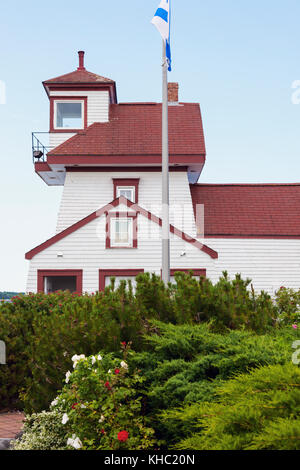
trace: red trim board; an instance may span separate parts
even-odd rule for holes
[[[144,269],[113,269],[109,270],[99,270],[99,291],[104,291],[105,287],[105,278],[109,276],[132,276],[136,277],[139,273],[144,273]]]
[[[127,205],[131,209],[159,225],[162,226],[162,220],[158,217],[138,205],[133,203],[122,196],[121,196],[110,203],[74,224],[26,253],[25,258],[30,260],[37,254],[41,252],[87,224],[92,221],[113,209],[121,204]],[[204,252],[214,259],[218,259],[218,253],[214,250],[198,241],[187,234],[181,231],[172,225],[170,225],[170,232],[187,242],[193,244],[195,247]]]
[[[78,293],[82,293],[83,271],[81,270],[38,270],[37,273],[37,289],[38,293],[43,293],[44,291],[44,278],[48,276],[75,276],[76,278],[76,290]]]

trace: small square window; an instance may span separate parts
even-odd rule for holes
[[[83,128],[83,102],[79,101],[55,101],[55,129],[79,129]]]
[[[117,189],[117,197],[124,196],[124,197],[132,202],[135,202],[135,187],[128,187],[118,186]]]
[[[111,241],[111,247],[133,247],[133,218],[117,217],[119,218],[111,218],[110,222],[111,226],[110,225]]]

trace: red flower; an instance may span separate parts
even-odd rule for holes
[[[104,386],[108,389],[110,390],[111,388],[110,383],[107,381]]]
[[[115,369],[115,373],[116,375],[120,373],[120,369]]]
[[[127,431],[124,430],[118,433],[118,440],[122,442],[126,442],[128,440],[129,434]]]
[[[78,403],[74,403],[71,408],[73,409],[77,408],[75,407],[78,406]]]
[[[123,341],[121,344],[125,347],[127,343],[125,342],[127,341]]]
[[[102,428],[100,432],[102,433],[100,434],[105,434],[105,430],[103,429]]]

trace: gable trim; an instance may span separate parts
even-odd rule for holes
[[[25,255],[25,259],[30,260],[36,255],[84,226],[99,217],[108,212],[112,209],[122,204],[124,204],[132,210],[133,210],[159,225],[162,226],[162,219],[161,219],[145,209],[121,196],[110,203],[106,205],[62,231],[26,253]],[[218,253],[214,250],[188,235],[170,224],[170,232],[172,233],[186,242],[191,244],[208,255],[213,259],[218,259]]]

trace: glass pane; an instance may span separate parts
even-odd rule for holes
[[[128,243],[129,241],[129,221],[127,220],[118,220],[116,221],[116,225],[115,242],[118,243]]]
[[[77,102],[71,103],[65,102],[67,103],[57,103],[57,115],[56,126],[59,128],[66,128],[75,129],[83,127],[82,122],[82,103]]]
[[[117,187],[117,197],[123,196],[132,202],[136,202],[134,200],[134,188]]]

